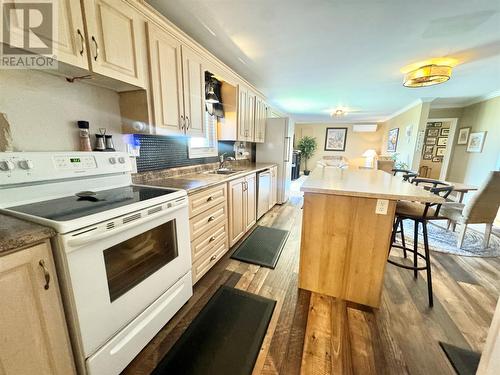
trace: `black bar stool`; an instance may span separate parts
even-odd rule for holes
[[[391,241],[391,246],[389,250],[389,255],[392,248],[402,248],[405,256],[407,251],[413,253],[413,266],[404,264],[388,259],[389,263],[402,268],[413,270],[414,274],[414,278],[418,278],[418,271],[422,270],[426,270],[427,278],[429,306],[433,308],[433,298],[431,268],[430,255],[428,242],[427,223],[428,220],[446,220],[446,218],[439,215],[441,204],[433,203],[426,203],[399,201],[396,207],[396,219],[393,226]],[[411,182],[417,185],[424,183],[431,186],[425,188],[433,193],[446,199],[453,189],[453,186],[447,183],[439,181],[414,177]],[[404,240],[403,220],[414,220],[414,244],[413,249],[407,247]],[[424,245],[424,253],[418,252],[418,232],[420,223],[422,226]],[[395,242],[396,238],[396,233],[399,233],[398,228],[399,226],[402,239],[402,244],[400,245]],[[418,257],[424,260],[425,266],[418,266]]]
[[[394,176],[396,176],[400,173],[401,173],[404,181],[407,181],[412,182],[413,178],[417,177],[420,175],[418,173],[407,169],[402,169],[396,168],[391,170],[392,171]]]

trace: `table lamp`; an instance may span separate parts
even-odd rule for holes
[[[373,162],[374,162],[374,158],[377,157],[377,153],[376,151],[372,149],[369,149],[365,151],[362,156],[365,158],[365,167],[368,168],[372,168],[374,167]]]

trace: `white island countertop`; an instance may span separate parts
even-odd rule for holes
[[[334,168],[315,168],[302,185],[301,190],[306,193],[313,193],[339,195],[381,199],[413,201],[435,203],[444,203],[445,199],[420,187],[404,181],[399,177],[380,170],[369,170],[349,168],[348,169]]]

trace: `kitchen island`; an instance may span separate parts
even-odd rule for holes
[[[303,184],[304,199],[300,256],[299,287],[307,290],[374,307],[379,307],[384,274],[395,215],[396,204],[398,200],[438,203],[445,202],[442,198],[388,173],[376,170],[343,169],[337,168],[316,168]]]

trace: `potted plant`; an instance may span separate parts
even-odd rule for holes
[[[311,158],[317,148],[317,142],[315,138],[314,137],[304,136],[299,141],[297,146],[301,153],[304,158],[305,162],[304,174],[307,176],[310,172],[307,167],[307,160]]]

